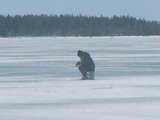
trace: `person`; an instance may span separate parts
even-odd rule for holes
[[[77,55],[80,59],[80,61],[76,63],[76,68],[77,66],[80,72],[81,72],[82,76],[81,80],[85,80],[89,79],[90,80],[94,80],[95,66],[95,64],[89,53],[86,52],[81,50],[78,50]]]

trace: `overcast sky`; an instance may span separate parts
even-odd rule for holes
[[[160,7],[160,0],[0,0],[0,14],[3,15],[8,15],[8,14],[12,15],[37,14],[59,15],[62,14],[72,14],[76,15],[81,13],[82,15],[95,16],[99,16],[101,15],[111,17],[114,15],[120,16],[123,15],[127,15],[148,20],[156,20],[160,21],[160,13],[159,15]]]

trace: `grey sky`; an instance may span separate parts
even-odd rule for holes
[[[160,0],[0,0],[0,14],[3,15],[8,15],[6,14],[14,15],[19,14],[17,15],[32,14],[46,14],[50,15],[51,14],[53,15],[58,14],[56,15],[65,14],[72,14],[76,15],[81,13],[83,15],[96,16],[94,15],[99,16],[101,15],[111,17],[114,15],[120,16],[121,15],[127,15],[132,16],[138,18],[143,18],[147,20],[156,20],[160,21],[160,13],[159,15],[160,7]]]

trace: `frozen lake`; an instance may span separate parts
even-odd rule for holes
[[[86,120],[90,119],[95,120],[141,120],[143,119],[148,120],[160,120],[159,110],[160,111],[160,36],[136,37],[137,36],[125,37],[120,37],[44,37],[8,38],[0,38],[0,120],[70,120]],[[95,80],[89,80],[83,81],[79,80],[81,76],[74,64],[80,59],[77,56],[77,50],[83,50],[89,52],[94,60],[96,65],[96,71]]]

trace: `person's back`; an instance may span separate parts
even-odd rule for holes
[[[84,62],[87,73],[89,71],[95,71],[95,65],[93,59],[91,58],[89,53],[85,52],[83,53],[84,55],[82,56],[84,56],[82,60],[82,64]]]

